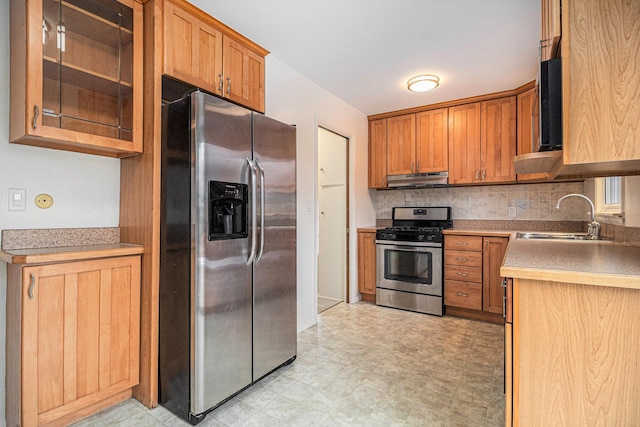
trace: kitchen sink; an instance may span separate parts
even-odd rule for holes
[[[516,234],[516,238],[521,239],[540,239],[563,240],[590,240],[587,233],[576,233],[554,232],[519,232]]]

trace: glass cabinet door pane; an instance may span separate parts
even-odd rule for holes
[[[44,69],[43,90],[43,117],[45,125],[80,132],[127,140],[131,140],[132,117],[133,11],[115,0],[43,0],[43,65]]]

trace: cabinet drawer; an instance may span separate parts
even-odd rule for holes
[[[482,285],[475,283],[468,283],[449,280],[446,280],[444,284],[445,288],[444,297],[444,304],[448,306],[452,306],[477,310],[482,310]]]
[[[467,282],[473,282],[482,283],[482,268],[480,267],[456,266],[454,265],[445,265],[445,280],[453,280]]]
[[[445,235],[445,249],[459,250],[466,251],[482,251],[482,236],[473,236],[451,235]]]
[[[445,250],[445,259],[444,261],[446,265],[471,266],[472,267],[482,267],[482,252],[463,251],[455,250]]]

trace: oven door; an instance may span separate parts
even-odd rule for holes
[[[376,286],[380,288],[438,296],[443,296],[442,276],[443,272],[443,250],[440,244],[429,243],[376,241]]]

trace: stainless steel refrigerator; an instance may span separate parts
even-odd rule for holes
[[[163,107],[160,260],[159,361],[159,403],[196,425],[206,413],[275,369],[294,360],[296,356],[296,233],[295,128],[202,92],[197,91]]]

